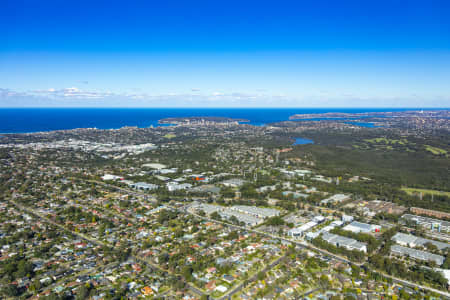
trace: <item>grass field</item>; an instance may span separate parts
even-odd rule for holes
[[[367,139],[363,140],[370,143],[379,144],[398,144],[403,145],[408,143],[409,142],[405,139],[388,139],[384,137],[380,137],[380,138]]]
[[[439,191],[427,189],[408,188],[402,188],[400,189],[411,195],[414,194],[416,194],[422,192],[423,194],[436,195],[441,195],[445,196],[450,197],[450,192]]]
[[[446,155],[447,153],[447,151],[443,149],[435,147],[429,145],[425,145],[427,151],[428,151],[435,155],[439,155],[443,154]]]
[[[163,138],[171,139],[176,137],[176,135],[174,134],[167,134],[163,136],[165,137]]]

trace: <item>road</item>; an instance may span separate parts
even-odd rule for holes
[[[307,296],[321,289],[319,288],[316,288],[312,289],[304,293],[298,298],[296,299],[302,299]]]
[[[190,214],[204,220],[220,224],[234,228],[263,235],[272,238],[281,240],[292,243],[300,247],[307,248],[314,251],[318,252],[324,255],[332,257],[343,262],[359,266],[363,264],[356,263],[349,260],[344,257],[334,254],[322,249],[316,247],[304,241],[300,241],[291,239],[277,235],[257,230],[220,221],[196,214],[185,209],[182,209],[165,204],[167,207],[178,211],[184,213]],[[148,196],[148,194],[143,193],[119,187],[102,182],[94,180],[88,180],[77,178],[72,178],[75,179],[82,180],[87,182],[99,184],[104,186],[110,188],[116,189],[138,197]]]
[[[257,272],[248,279],[244,281],[243,281],[224,295],[218,298],[213,298],[216,300],[220,300],[231,299],[232,296],[236,293],[240,291],[244,287],[246,283],[250,283],[256,280],[259,272],[267,273],[265,272],[267,272],[275,266],[279,264],[286,256],[282,256],[271,263],[262,269],[261,271]]]
[[[89,242],[95,245],[100,246],[106,247],[110,249],[114,249],[111,245],[90,237],[78,232],[72,231],[59,224],[55,222],[49,218],[34,210],[26,207],[12,200],[6,200],[10,203],[16,206],[16,207],[49,223],[64,231],[71,232],[75,236],[79,238]],[[174,274],[167,270],[166,270],[144,258],[138,256],[132,255],[129,257],[155,270],[158,270],[164,273],[169,273],[169,274],[177,276],[177,274]],[[186,281],[185,282],[187,287],[192,291],[198,295],[202,297],[205,293],[196,287]]]
[[[298,246],[321,254],[355,266],[361,266],[364,264],[351,261],[346,258],[316,247],[304,241],[299,241],[253,229],[231,224],[201,216],[185,209],[178,208],[168,205],[165,206],[183,213],[187,213],[202,219],[205,220],[238,229],[259,234],[273,238],[292,243]],[[406,280],[391,276],[378,270],[373,270],[384,277],[390,279],[394,282],[399,283],[406,286],[436,293],[450,300],[450,293],[414,283]],[[141,197],[150,195],[141,192],[119,187],[95,180],[90,180],[79,178],[71,178],[101,185],[118,190],[122,191],[126,193]]]
[[[73,274],[67,277],[62,278],[61,280],[57,281],[46,287],[42,288],[39,290],[39,294],[43,295],[44,291],[52,290],[58,286],[66,283],[73,280],[75,278],[83,275],[87,275],[91,273],[98,272],[101,270],[104,270],[110,267],[113,267],[119,264],[118,262],[113,262],[107,265],[102,265],[97,267],[86,269],[77,273],[73,273]]]

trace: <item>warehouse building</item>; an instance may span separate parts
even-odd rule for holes
[[[381,228],[379,225],[377,225],[369,224],[355,221],[345,226],[343,229],[349,231],[356,233],[364,233],[379,232]]]
[[[173,192],[171,191],[183,190],[188,189],[192,187],[192,184],[186,183],[180,184],[177,182],[173,182],[175,181],[166,183],[166,188],[167,186],[168,191]]]
[[[321,201],[321,204],[325,205],[329,203],[339,203],[347,200],[351,198],[350,197],[349,195],[341,194],[336,194],[328,198]]]
[[[221,217],[225,219],[229,219],[234,216],[239,222],[242,222],[246,224],[244,225],[251,226],[255,226],[262,223],[263,219],[255,217],[251,215],[243,213],[241,213],[237,211],[233,211],[229,209],[225,209],[218,212]]]
[[[391,254],[394,255],[403,257],[407,256],[417,260],[424,261],[434,261],[438,266],[442,265],[445,259],[443,256],[434,254],[424,251],[414,249],[397,245],[393,245],[391,248]]]
[[[420,246],[425,247],[425,244],[430,243],[437,247],[437,249],[442,250],[447,249],[445,248],[450,248],[450,244],[432,240],[414,236],[414,235],[407,234],[401,233],[399,232],[392,237],[392,240],[401,245],[404,246],[412,247],[412,248]]]
[[[144,190],[146,191],[158,189],[158,185],[146,183],[144,182],[138,182],[130,185],[133,188],[140,190]]]
[[[326,232],[322,232],[321,236],[323,240],[337,247],[341,247],[345,248],[349,250],[355,250],[363,252],[367,252],[367,245],[366,243],[358,242],[357,240]]]
[[[307,231],[318,225],[318,223],[313,221],[306,223],[298,227],[291,229],[288,231],[288,235],[292,237],[300,237],[304,235]]]
[[[230,179],[222,181],[221,184],[227,187],[231,187],[236,188],[240,187],[246,183],[246,181],[242,179],[234,178],[232,179]]]
[[[106,174],[100,178],[103,178],[101,179],[105,181],[112,180],[121,180],[125,179],[123,177],[110,174]]]
[[[266,208],[261,208],[252,206],[240,205],[235,205],[230,208],[230,209],[243,213],[247,214],[252,215],[259,218],[267,218],[271,217],[278,216],[280,215],[280,211],[276,209]]]
[[[205,203],[195,202],[188,206],[188,210],[189,209],[197,211],[204,211],[208,215],[212,214],[213,212],[217,212],[221,217],[225,219],[229,219],[234,216],[238,221],[243,223],[248,226],[255,226],[264,222],[264,218],[258,217],[251,214],[241,212],[237,210],[231,209],[234,207],[226,207],[215,205]]]

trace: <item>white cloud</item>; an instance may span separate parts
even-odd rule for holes
[[[286,107],[438,107],[445,103],[450,103],[450,96],[421,97],[415,94],[404,96],[374,97],[362,96],[346,93],[332,95],[330,92],[321,91],[313,95],[291,96],[281,93],[270,94],[259,91],[255,93],[243,92],[222,92],[202,93],[195,91],[187,93],[147,94],[136,90],[131,93],[120,93],[109,91],[87,90],[74,87],[59,89],[52,88],[45,90],[36,90],[25,92],[14,91],[10,89],[0,88],[0,107],[30,107],[34,106],[47,107],[176,107]]]
[[[70,93],[73,92],[78,92],[79,90],[79,89],[75,87],[70,87],[72,88],[66,88],[63,90]]]

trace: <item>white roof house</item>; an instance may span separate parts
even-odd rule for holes
[[[220,285],[218,286],[214,289],[222,293],[225,293],[228,289],[227,287],[223,285]]]

